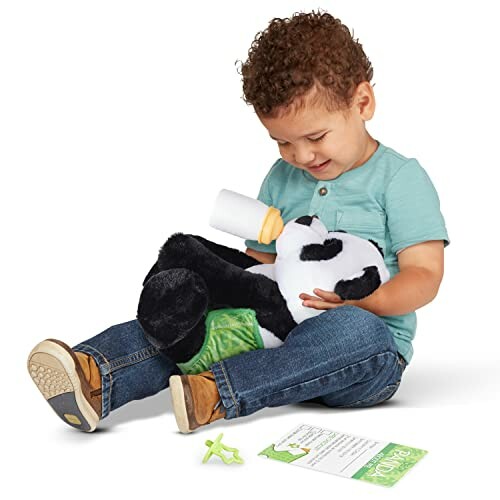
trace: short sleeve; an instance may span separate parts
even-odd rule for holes
[[[269,206],[273,206],[273,201],[271,193],[271,178],[274,168],[280,160],[277,160],[273,165],[263,181],[258,194],[257,199]],[[276,246],[274,241],[267,245],[261,244],[254,240],[245,240],[246,247],[254,250],[269,253],[276,253]]]
[[[396,253],[409,246],[431,240],[443,240],[445,247],[450,243],[443,216],[440,209],[439,197],[433,184],[426,172],[415,159],[410,159],[400,168],[390,181],[386,191],[386,204],[387,224],[392,244],[391,251]]]

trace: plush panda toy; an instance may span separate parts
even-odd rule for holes
[[[158,260],[145,278],[139,303],[137,317],[148,339],[162,353],[177,364],[184,373],[198,373],[208,369],[214,362],[248,350],[281,346],[290,331],[299,323],[324,311],[303,306],[299,294],[303,292],[312,295],[314,287],[333,291],[345,300],[359,300],[369,295],[390,278],[384,262],[382,251],[375,242],[341,231],[329,232],[317,217],[307,215],[288,221],[276,241],[277,258],[274,264],[262,264],[243,252],[214,243],[199,236],[177,233],[170,237],[160,250]]]
[[[276,242],[277,257],[274,264],[263,264],[246,269],[251,272],[259,272],[276,281],[294,320],[299,323],[306,319],[319,314],[323,311],[303,306],[298,294],[307,293],[312,296],[314,288],[333,291],[344,300],[358,300],[368,296],[382,284],[389,280],[389,272],[384,262],[383,252],[376,243],[342,231],[329,232],[317,216],[303,216],[288,223]]]

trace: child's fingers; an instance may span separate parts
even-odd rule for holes
[[[323,299],[329,302],[338,303],[343,302],[343,298],[342,300],[336,293],[323,290],[319,289],[313,289],[314,293]]]
[[[302,292],[299,296],[302,300],[321,300],[334,303],[339,303],[344,302],[336,293],[332,292],[325,291],[320,289],[314,289],[314,292],[319,296],[310,295]]]
[[[302,293],[298,296],[303,300],[302,304],[306,307],[310,307],[319,310],[325,310],[334,308],[339,306],[344,305],[344,301],[336,294],[333,292],[327,292],[320,289],[315,289],[314,292],[321,296],[319,297],[310,295],[305,293]]]
[[[319,310],[324,310],[336,308],[345,305],[342,303],[333,303],[324,301],[320,299],[315,299],[317,300],[304,300],[302,304],[304,305],[302,306],[313,308]]]
[[[298,296],[303,300],[322,300],[318,297],[314,296],[306,294],[307,293],[302,293]]]

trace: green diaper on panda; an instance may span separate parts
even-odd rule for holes
[[[213,363],[241,353],[263,348],[263,343],[254,309],[240,309],[221,309],[209,311],[205,321],[206,336],[201,350],[187,362],[177,364],[184,374],[196,374],[208,370]]]

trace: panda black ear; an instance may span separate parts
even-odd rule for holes
[[[378,244],[378,243],[373,240],[369,239],[368,241],[369,241],[375,246],[382,256],[383,257],[384,257],[384,253],[382,249]]]
[[[308,215],[307,215],[299,217],[295,221],[295,223],[307,226],[310,226],[312,222],[313,217]]]

